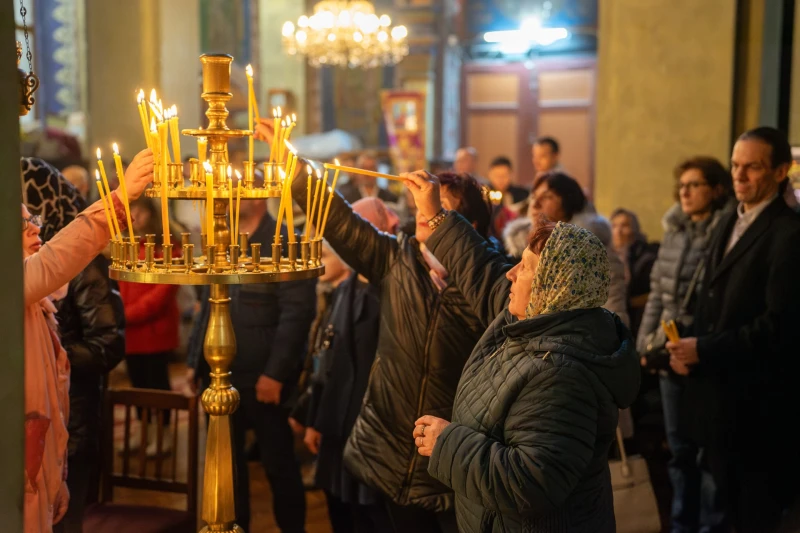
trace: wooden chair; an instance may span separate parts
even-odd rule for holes
[[[102,449],[101,502],[86,509],[83,523],[85,531],[95,533],[197,533],[198,399],[173,392],[143,389],[111,389],[106,392],[104,407],[104,429]],[[188,508],[184,511],[149,504],[159,502],[159,496],[146,493],[140,498],[145,504],[125,504],[113,502],[115,488],[185,494]],[[117,404],[125,407],[123,452],[118,456],[114,447],[114,414]],[[138,449],[132,452],[130,444],[132,412],[136,408],[141,408],[142,442]],[[157,415],[156,443],[158,452],[155,458],[146,458],[147,437],[146,432],[153,412]],[[188,438],[183,453],[179,449],[179,416],[180,411],[188,411]],[[164,451],[164,411],[171,412],[171,450]],[[186,481],[179,481],[177,474],[178,459],[183,456],[187,459]]]

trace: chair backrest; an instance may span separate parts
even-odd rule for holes
[[[107,390],[104,405],[103,464],[101,479],[102,491],[101,500],[104,504],[113,500],[113,488],[118,487],[133,489],[185,494],[187,498],[187,511],[193,516],[197,516],[198,466],[198,398],[194,396],[188,397],[180,393],[158,390],[125,388]],[[121,406],[124,413],[124,438],[121,456],[117,457],[114,444],[115,416],[116,406]],[[141,444],[137,450],[130,450],[131,423],[135,418],[135,409],[141,409]],[[156,456],[150,459],[146,456],[147,434],[151,422],[156,422]],[[181,417],[181,411],[188,414],[187,438],[182,452],[179,446],[179,423],[186,419]],[[170,411],[171,447],[165,451],[164,411]],[[186,481],[178,479],[178,463],[186,459]]]

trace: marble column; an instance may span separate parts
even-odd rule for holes
[[[669,0],[614,0],[600,2],[596,144],[595,202],[599,213],[609,214],[615,207],[625,207],[639,213],[644,231],[656,240],[662,235],[661,217],[674,200],[673,168],[681,159],[698,154],[712,155],[725,162],[728,158],[732,129],[734,67],[736,52],[736,3],[729,0],[708,0],[678,4]]]

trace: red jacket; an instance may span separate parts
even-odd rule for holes
[[[180,288],[176,285],[146,284],[127,282],[119,282],[121,296],[124,304],[126,324],[126,354],[150,354],[174,350],[179,347],[179,337],[180,317],[177,301],[177,293]],[[144,245],[140,244],[140,258],[144,258]]]

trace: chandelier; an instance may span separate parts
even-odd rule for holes
[[[295,24],[287,20],[282,29],[284,51],[291,55],[304,54],[312,67],[333,66],[367,69],[385,65],[394,65],[400,61],[408,54],[407,31],[405,26],[393,26],[389,15],[376,16],[374,7],[371,2],[364,0],[324,0],[315,4],[313,16],[301,16]]]

